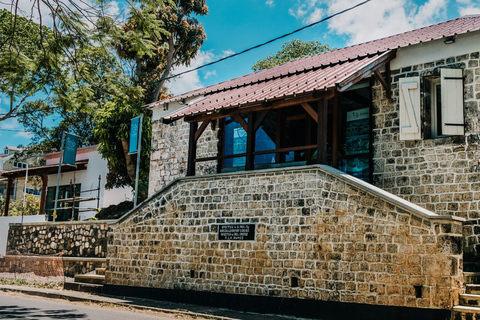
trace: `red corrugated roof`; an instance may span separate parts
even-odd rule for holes
[[[200,100],[196,100],[188,106],[168,115],[166,119],[177,119],[187,115],[193,115],[231,107],[303,93],[319,90],[331,89],[344,78],[371,64],[384,53],[390,50],[461,34],[480,30],[480,15],[467,16],[384,38],[300,59],[233,79],[207,87],[195,90],[161,101],[155,102],[145,107],[150,107],[197,96],[205,96]]]

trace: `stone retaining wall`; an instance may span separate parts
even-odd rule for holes
[[[111,221],[83,221],[81,222],[48,222],[21,224],[10,224],[7,247],[7,253],[10,251],[15,251],[21,254],[32,255],[48,255],[61,254],[66,257],[95,257],[102,258],[106,257],[107,245],[107,239]]]
[[[122,218],[112,229],[108,247],[106,281],[110,285],[177,289],[237,294],[310,299],[380,305],[448,309],[455,304],[462,286],[462,219],[447,216],[441,217],[325,166],[311,166],[298,168],[269,170],[186,178],[178,180],[156,194],[137,210]],[[254,241],[219,240],[218,227],[225,224],[255,224]]]
[[[104,258],[68,258],[60,255],[50,256],[36,256],[14,255],[8,255],[6,256],[0,257],[0,273],[10,273],[17,274],[32,273],[38,276],[46,277],[47,276],[62,276],[72,277],[76,274],[84,274],[93,271],[97,268],[106,268],[106,262]]]

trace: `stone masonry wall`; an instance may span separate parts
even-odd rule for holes
[[[54,223],[50,222],[19,224],[11,224],[9,230],[7,249],[7,254],[11,251],[27,255],[53,255],[61,253],[64,257],[90,257],[105,258],[107,249],[107,238],[110,227],[109,222],[103,221],[84,221],[82,222],[58,222]]]
[[[152,122],[152,141],[150,171],[149,186],[149,195],[154,193],[176,178],[182,177],[186,176],[188,151],[189,129],[189,123],[180,120],[169,124],[165,124],[160,120]],[[217,122],[213,131],[210,125],[204,131],[197,144],[197,158],[216,156],[218,151],[218,124]],[[200,175],[204,174],[215,173],[217,169],[216,162],[211,161],[209,162],[200,162],[196,164],[196,172]]]
[[[183,178],[157,193],[137,210],[121,219],[112,229],[108,247],[106,281],[109,285],[120,285],[219,292],[224,293],[311,299],[384,305],[448,309],[455,303],[462,286],[462,223],[449,216],[437,220],[435,215],[420,214],[409,205],[394,204],[388,196],[381,195],[382,191],[373,187],[365,189],[359,180],[343,176],[337,171],[324,166],[305,167]],[[219,241],[217,232],[220,223],[255,223],[256,235],[253,241]]]
[[[386,99],[382,86],[377,82],[373,89],[373,139],[374,185],[434,212],[438,214],[451,214],[468,219],[464,227],[466,259],[475,259],[480,253],[479,243],[480,229],[479,221],[480,215],[480,155],[479,142],[480,132],[479,119],[480,81],[479,52],[463,55],[392,71],[392,100]],[[444,67],[464,68],[464,94],[465,136],[446,137],[431,139],[427,138],[425,125],[430,121],[425,114],[427,101],[422,100],[422,139],[415,141],[399,141],[399,91],[398,82],[399,78],[417,76],[423,77],[431,75]]]

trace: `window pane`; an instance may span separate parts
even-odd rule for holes
[[[224,147],[224,154],[226,155],[241,154],[246,152],[247,134],[241,125],[233,118],[227,118],[225,126]],[[236,167],[245,165],[245,157],[240,157],[238,158],[232,158],[224,160],[224,167]],[[247,121],[247,119],[244,120]]]
[[[277,130],[276,125],[277,121],[277,113],[274,111],[270,111],[265,118],[256,132],[255,151],[273,150],[277,148],[276,143],[276,134]],[[265,155],[259,155],[255,156],[255,164],[261,164],[276,163],[276,154],[267,154]]]

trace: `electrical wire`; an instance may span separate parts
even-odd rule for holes
[[[18,132],[25,133],[31,133],[31,131],[19,130],[14,129],[10,129],[0,128],[0,131]]]
[[[166,77],[164,80],[167,80],[207,67],[237,56],[241,55],[252,50],[259,48],[276,41],[280,39],[284,38],[316,25],[331,19],[337,16],[345,13],[363,5],[371,1],[372,0],[366,0],[353,6],[333,14],[313,23],[300,28],[293,31],[277,37],[262,43],[233,54],[227,56],[222,58],[202,65],[179,73],[177,74]]]

